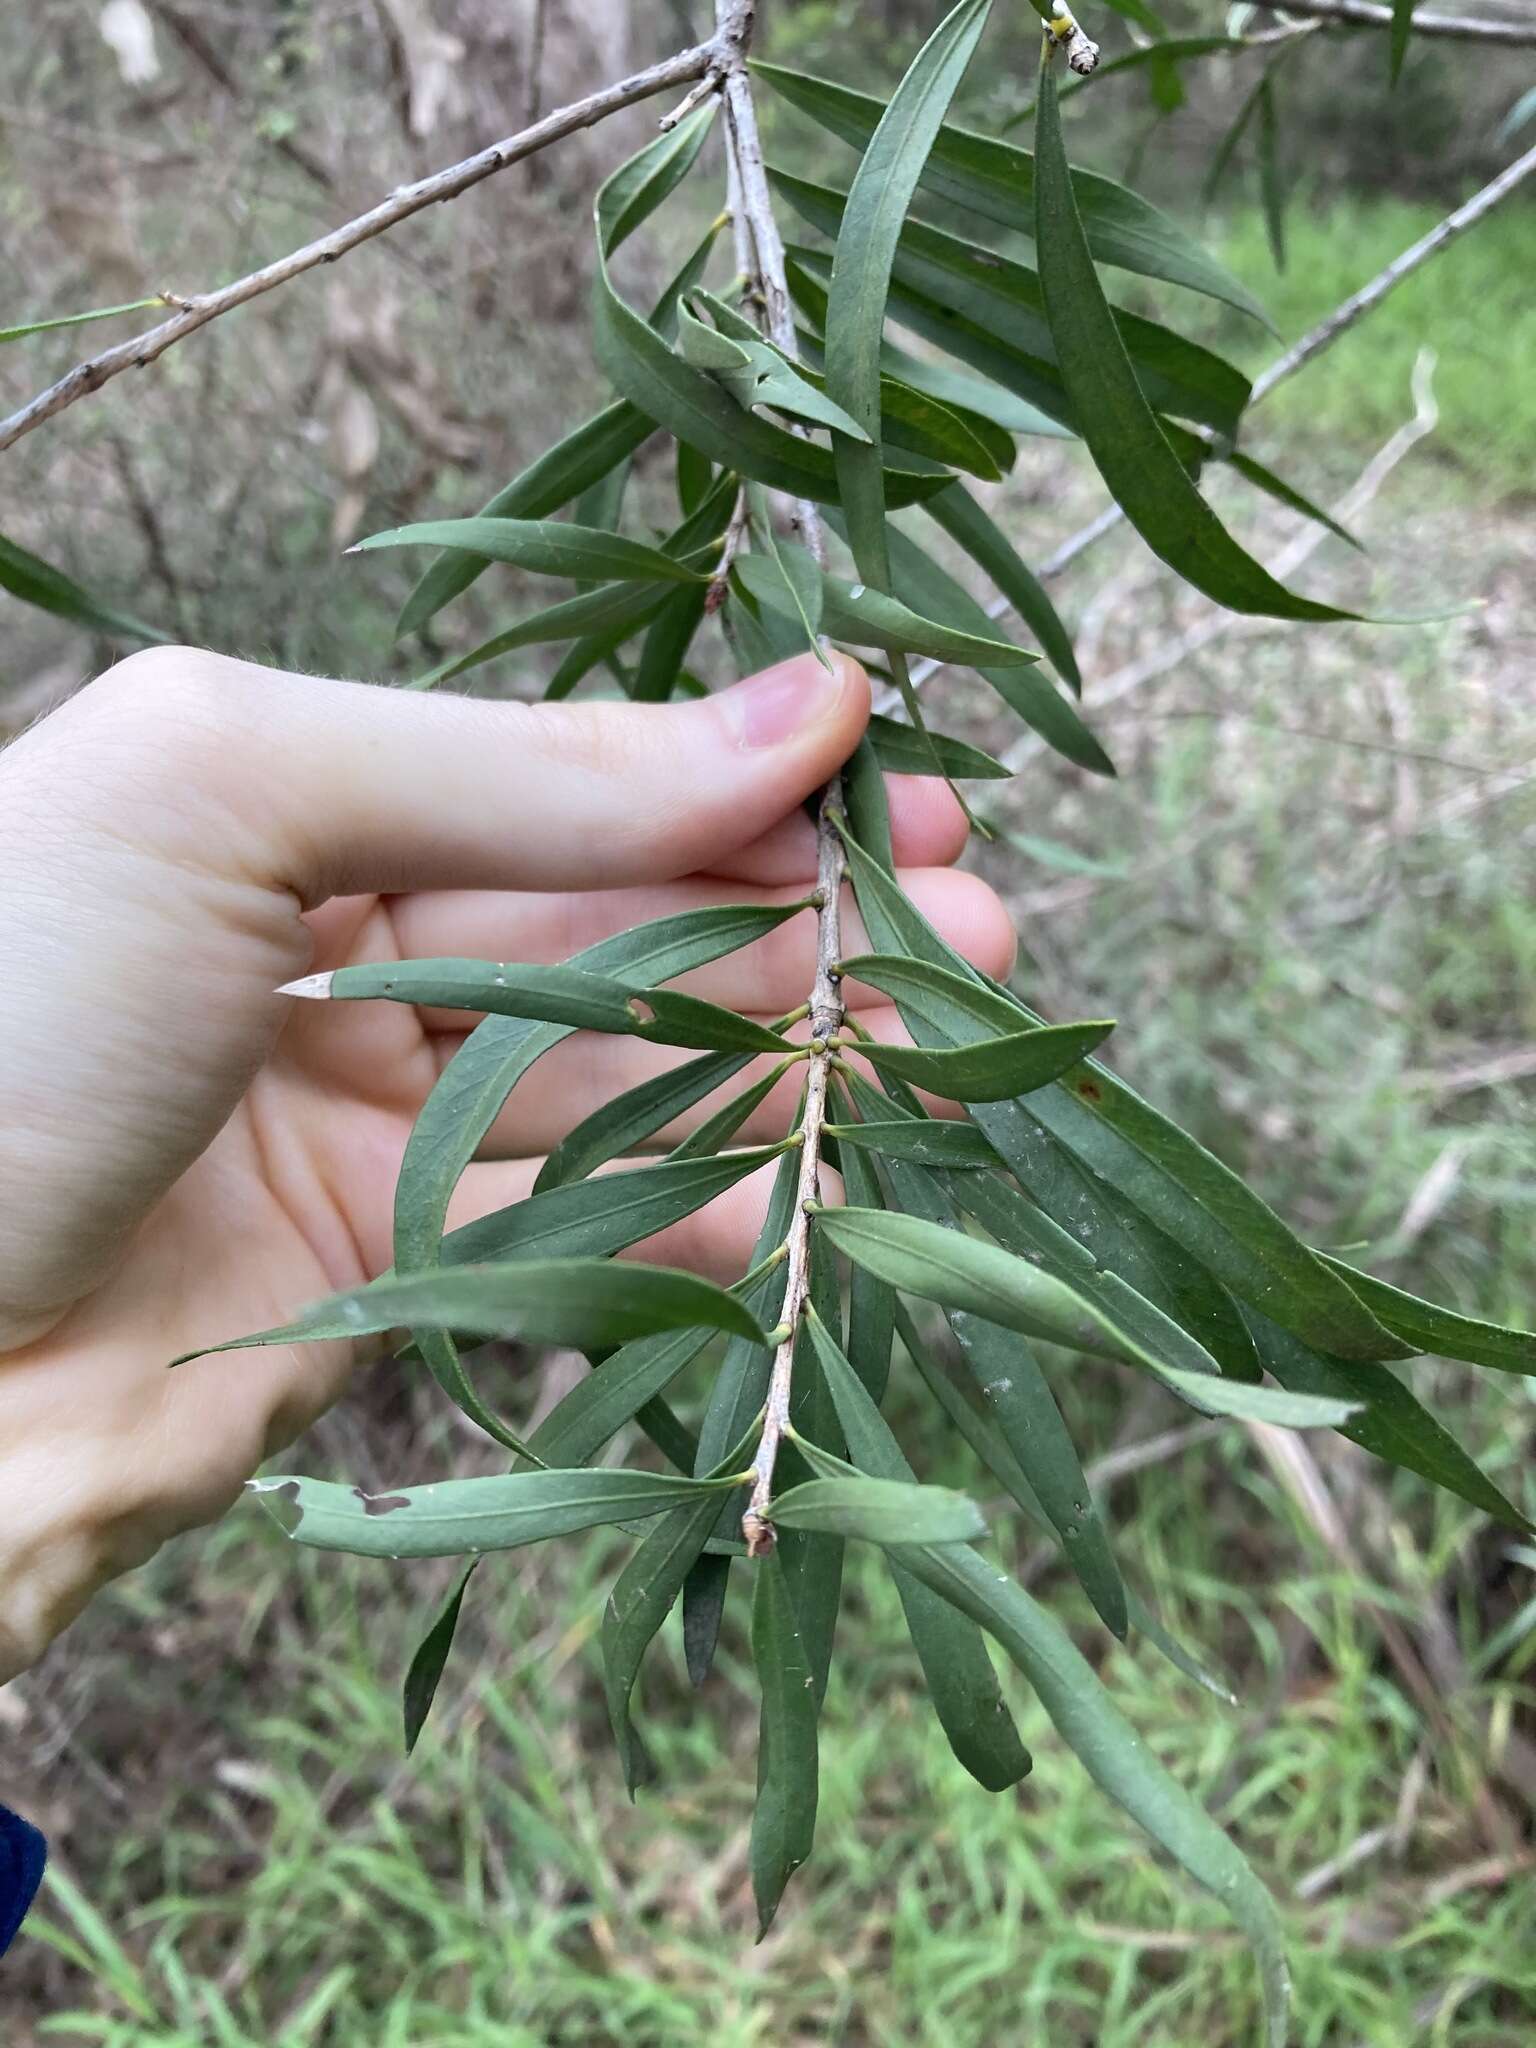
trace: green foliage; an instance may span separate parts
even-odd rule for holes
[[[466,653],[439,662],[419,685],[432,686],[535,643],[570,643],[549,693],[564,696],[599,669],[649,702],[701,687],[725,650],[742,671],[830,643],[880,652],[901,695],[907,722],[878,721],[842,784],[828,790],[818,829],[829,863],[841,858],[873,951],[825,965],[895,1002],[912,1043],[871,1042],[844,1020],[791,1038],[807,1007],[772,1027],[665,986],[795,919],[837,930],[821,895],[777,910],[694,910],[603,942],[561,965],[412,960],[346,969],[296,992],[345,1000],[430,1004],[483,1017],[439,1077],[412,1132],[397,1190],[394,1272],[224,1350],[410,1330],[417,1352],[456,1405],[515,1456],[511,1472],[374,1491],[306,1477],[259,1482],[259,1499],[299,1544],[368,1558],[467,1557],[619,1526],[637,1540],[603,1610],[605,1703],[631,1792],[650,1769],[631,1715],[645,1659],[680,1602],[690,1676],[709,1677],[736,1589],[750,1578],[758,1791],[748,1861],[761,1932],[812,1849],[820,1803],[820,1732],[849,1540],[884,1555],[945,1741],[977,1783],[1012,1786],[1030,1770],[984,1638],[1013,1664],[1087,1774],[1233,1916],[1259,1961],[1264,2038],[1286,2038],[1287,1973],[1277,1909],[1236,1846],[1115,1704],[1115,1666],[1102,1670],[974,1538],[1000,1542],[967,1493],[917,1477],[882,1411],[897,1333],[946,1424],[1067,1563],[1103,1628],[1222,1691],[1132,1583],[1069,1420],[1081,1357],[1131,1368],[1205,1417],[1339,1432],[1390,1464],[1524,1530],[1503,1492],[1391,1368],[1429,1346],[1471,1364],[1529,1374],[1528,1335],[1433,1305],[1314,1249],[1216,1153],[1093,1058],[1108,1023],[1049,1024],[943,942],[904,893],[892,868],[881,769],[994,779],[993,756],[925,728],[909,656],[971,668],[1065,763],[1113,772],[1107,752],[1032,649],[1007,634],[890,513],[919,506],[1021,614],[1067,693],[1080,687],[1072,644],[1037,574],[957,478],[1005,476],[1026,433],[1075,437],[1135,530],[1192,587],[1235,610],[1297,623],[1356,616],[1297,598],[1221,524],[1200,492],[1200,469],[1231,455],[1251,395],[1246,377],[1186,330],[1110,305],[1099,265],[1263,316],[1249,292],[1183,230],[1123,185],[1067,165],[1048,36],[1032,153],[946,118],[993,11],[989,0],[961,0],[924,44],[888,105],[840,83],[757,65],[758,78],[861,157],[846,187],[773,182],[832,249],[794,250],[788,276],[807,349],[802,361],[779,288],[775,229],[746,222],[758,274],[706,284],[718,223],[677,271],[648,319],[625,297],[612,263],[619,250],[705,161],[714,97],[615,171],[596,199],[596,360],[618,398],[496,494],[477,518],[428,520],[368,540],[441,549],[405,607],[401,631],[421,632],[493,562],[577,586]],[[573,1030],[594,1030],[703,1053],[634,1088],[567,1135],[526,1202],[446,1231],[451,1196],[512,1091]],[[755,1265],[730,1288],[613,1257],[778,1162]],[[489,1410],[458,1345],[492,1334],[585,1352],[591,1368],[527,1439]],[[627,465],[654,436],[670,440],[681,518],[659,541],[622,532]],[[410,1666],[404,1708],[409,1747],[463,1631],[472,1562],[441,1605]],[[1235,131],[1256,116],[1268,232],[1278,262],[1287,232],[1277,102],[1267,71]],[[807,1085],[780,1142],[728,1152],[731,1140],[792,1066]],[[763,1066],[665,1161],[597,1172]],[[976,1397],[959,1383],[900,1297],[934,1303]],[[596,1462],[636,1420],[672,1471]],[[1240,472],[1282,503],[1328,518],[1265,465],[1236,454]],[[805,1198],[824,1149],[849,1200],[836,1208]],[[1033,240],[1034,269],[995,245],[1001,229]],[[819,506],[853,561],[824,561]],[[935,1119],[912,1090],[950,1097],[960,1114]],[[947,360],[912,354],[889,336],[892,322]],[[912,217],[932,197],[947,207],[946,228]]]

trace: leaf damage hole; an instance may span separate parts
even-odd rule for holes
[[[413,1504],[407,1495],[369,1495],[361,1486],[353,1488],[354,1496],[362,1502],[366,1516],[384,1515],[399,1509],[407,1509]]]

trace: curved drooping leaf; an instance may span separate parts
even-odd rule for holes
[[[688,651],[707,613],[708,587],[679,590],[669,597],[650,621],[630,689],[632,700],[643,703],[667,701],[678,688]]]
[[[952,628],[922,616],[881,591],[824,574],[821,627],[831,638],[859,645],[880,647],[887,651],[926,654],[939,659],[973,664],[982,661],[993,667],[1026,667],[1038,661],[1037,655],[991,635],[984,636]],[[740,556],[735,566],[748,590],[765,605],[783,607],[782,580],[761,557]]]
[[[478,1557],[463,1569],[412,1657],[403,1687],[402,1712],[405,1754],[412,1755],[433,1704],[454,1641],[470,1581],[479,1563]]]
[[[979,1629],[893,1562],[891,1569],[934,1708],[957,1760],[988,1790],[1001,1791],[1028,1775],[1032,1760],[1020,1742]],[[855,1466],[879,1478],[904,1482],[914,1476],[865,1381],[814,1312],[808,1318],[809,1332]],[[808,1453],[814,1467],[826,1454]]]
[[[979,1040],[946,1050],[861,1042],[857,1050],[879,1071],[892,1073],[910,1085],[955,1100],[977,1103],[1007,1099],[1048,1084],[1081,1060],[1110,1034],[1112,1022],[1097,1022],[1060,1025]],[[858,965],[850,962],[848,972],[858,975]]]
[[[1248,482],[1283,505],[1322,526],[1357,551],[1365,552],[1364,544],[1325,509],[1243,451],[1234,450],[1220,458]]]
[[[1115,767],[1074,706],[1038,669],[1004,668],[988,663],[975,669],[1021,719],[1066,758],[1093,772],[1113,776]],[[910,598],[959,631],[994,634],[997,628],[977,601],[907,534],[893,525],[888,528],[887,541],[895,581]]]
[[[899,1120],[825,1125],[826,1134],[845,1144],[850,1144],[931,1168],[969,1169],[996,1168],[1001,1161],[980,1130],[973,1124],[949,1120],[908,1118]]]
[[[1055,367],[1057,358],[1038,273],[990,249],[910,218],[902,224],[892,261],[892,275],[901,284],[950,309],[1005,345]],[[1252,392],[1249,379],[1219,356],[1158,323],[1116,308],[1111,312],[1146,396],[1153,407],[1206,425],[1221,434],[1234,435]],[[771,172],[775,185],[808,225],[835,239],[844,217],[845,194],[777,170]]]
[[[680,331],[678,347],[686,359],[716,374],[743,406],[763,405],[809,424],[866,439],[863,429],[826,395],[823,380],[811,374],[763,336],[753,324],[718,296],[700,289],[694,301],[712,314],[715,324],[712,328],[684,309],[686,319]]]
[[[1081,695],[1081,677],[1071,640],[1047,592],[1023,561],[1007,536],[963,486],[957,482],[928,502],[924,510],[983,569],[1003,596],[1007,597],[1038,642],[1045,657],[1075,695]]]
[[[590,1462],[627,1423],[639,1415],[717,1339],[709,1329],[663,1332],[631,1341],[605,1359],[558,1402],[529,1440],[529,1449],[548,1466],[570,1466]]]
[[[1123,1639],[1128,1627],[1127,1596],[1114,1552],[1072,1438],[1041,1367],[1015,1331],[953,1307],[945,1315],[966,1366],[991,1417],[1028,1482],[1026,1494],[1014,1494],[1027,1513],[1041,1512],[1104,1626]],[[898,1204],[906,1213],[956,1233],[960,1215],[943,1186],[908,1164],[892,1161],[886,1170]],[[909,1320],[902,1325],[909,1349],[915,1336]]]
[[[1071,175],[1095,261],[1181,285],[1223,301],[1269,326],[1267,317],[1253,296],[1172,219],[1112,179],[1078,168]],[[1029,152],[991,137],[948,123],[941,128],[923,168],[921,183],[938,197],[1031,237],[1035,232],[1033,205],[1038,165]],[[881,101],[854,89],[758,60],[751,67],[780,96],[855,148],[864,149],[885,111]]]
[[[1101,1307],[1064,1282],[999,1247],[910,1215],[848,1209],[818,1211],[818,1225],[843,1252],[896,1286],[1028,1336],[1142,1366],[1204,1413],[1267,1421],[1283,1428],[1337,1427],[1359,1411],[1357,1401],[1251,1385],[1172,1367],[1119,1325]]]
[[[0,535],[0,588],[26,603],[105,637],[164,643],[170,636],[101,600],[58,569]]]
[[[639,1037],[656,1044],[730,1051],[784,1053],[784,1040],[750,1018],[670,989],[645,988],[573,966],[447,958],[358,965],[315,978],[325,988],[290,985],[291,991],[343,1000],[382,1000],[563,1024],[578,1029]]]
[[[1116,1709],[1101,1680],[1057,1620],[993,1564],[963,1544],[894,1547],[892,1559],[992,1634],[1036,1691],[1059,1732],[1098,1786],[1129,1813],[1191,1877],[1212,1891],[1253,1943],[1264,1984],[1267,2040],[1271,2048],[1284,2048],[1290,1991],[1281,1926],[1273,1902],[1236,1846],[1163,1766]]]
[[[537,1257],[605,1257],[647,1239],[702,1208],[754,1172],[778,1158],[785,1149],[783,1142],[723,1156],[667,1160],[552,1188],[485,1215],[445,1236],[442,1246],[442,1262],[448,1266]]]
[[[576,580],[680,582],[707,580],[703,573],[656,549],[609,531],[565,521],[481,516],[472,518],[425,521],[377,533],[358,543],[351,553],[403,546],[428,545],[449,548],[490,561],[511,564],[530,572]]]
[[[875,1403],[883,1400],[890,1373],[896,1304],[896,1291],[863,1268],[853,1268],[847,1294],[847,1361]],[[871,1158],[857,1147],[844,1146],[834,1137],[826,1139],[825,1148],[829,1161],[838,1169],[843,1179],[845,1199],[860,1207],[883,1207],[884,1195]],[[853,1115],[850,1100],[835,1076],[829,1081],[827,1111],[832,1117]],[[821,1344],[814,1347],[824,1366]]]
[[[1340,1432],[1386,1462],[1414,1472],[1463,1499],[1505,1525],[1528,1533],[1533,1526],[1387,1365],[1340,1359],[1315,1350],[1252,1309],[1245,1310],[1263,1365],[1282,1385],[1301,1394],[1352,1402],[1357,1410]]]
[[[1147,401],[1103,295],[1075,202],[1062,145],[1054,75],[1048,67],[1043,73],[1037,127],[1038,158],[1036,240],[1041,280],[1063,381],[1072,400],[1078,428],[1114,498],[1150,548],[1192,586],[1233,611],[1303,621],[1336,621],[1361,615],[1301,597],[1285,588],[1234,540],[1201,495]]]
[[[648,1774],[646,1755],[631,1722],[631,1700],[644,1655],[675,1602],[692,1567],[702,1553],[719,1509],[715,1495],[707,1491],[694,1501],[671,1510],[640,1545],[611,1590],[603,1611],[601,1639],[609,1716],[630,1797]]]
[[[966,742],[929,730],[930,748],[911,727],[875,713],[869,721],[868,736],[878,762],[885,773],[903,775],[933,775],[935,755],[945,774],[956,779],[1007,779],[1012,772],[996,758]]]
[[[1381,1323],[1415,1350],[1526,1376],[1536,1375],[1536,1334],[1470,1317],[1419,1298],[1323,1252],[1318,1255],[1351,1286]]]
[[[573,1128],[546,1158],[534,1183],[535,1197],[557,1186],[582,1180],[599,1166],[633,1149],[740,1073],[752,1055],[744,1054],[706,1054],[679,1067],[669,1069],[606,1101]]]
[[[724,1104],[678,1144],[667,1157],[673,1161],[703,1157],[718,1152],[730,1142],[772,1092],[788,1069],[798,1061],[798,1054],[792,1051],[774,1067],[769,1069],[747,1088]]]
[[[360,1488],[303,1477],[271,1477],[250,1482],[248,1489],[292,1539],[309,1547],[389,1559],[474,1555],[508,1550],[603,1524],[645,1517],[697,1502],[702,1494],[714,1499],[730,1485],[730,1480],[702,1480],[612,1468],[587,1469],[574,1472],[549,1470],[419,1485],[370,1496]]]
[[[760,485],[749,488],[754,539],[761,551],[763,561],[778,580],[778,591],[772,608],[787,612],[794,618],[803,648],[812,652],[830,673],[831,662],[821,643],[821,622],[824,603],[822,573],[813,555],[802,545],[781,539],[774,529],[771,509]]]
[[[596,1259],[549,1259],[385,1277],[325,1299],[286,1324],[188,1352],[173,1364],[215,1352],[320,1341],[352,1341],[405,1326],[429,1326],[464,1333],[585,1349],[602,1348],[659,1331],[702,1327],[765,1342],[763,1329],[735,1297],[693,1275],[670,1269]]]
[[[1086,1062],[1084,1071],[1019,1103],[1020,1112],[1051,1134],[1238,1294],[1304,1338],[1315,1337],[1332,1352],[1364,1358],[1403,1356],[1406,1349],[1369,1314],[1356,1293],[1311,1252],[1267,1205],[1220,1161],[1098,1063]],[[913,955],[902,978],[890,967],[869,970],[900,1003],[948,1037],[1007,1029],[1010,1012],[1034,1022],[1033,1013],[1006,992],[987,987],[853,841],[846,848],[866,928],[885,952]],[[1003,1125],[985,1111],[977,1119],[996,1145]]]
[[[769,1506],[768,1518],[776,1527],[805,1529],[882,1543],[906,1541],[944,1543],[968,1540],[986,1533],[981,1510],[966,1496],[947,1488],[862,1477],[852,1478],[831,1477],[803,1482],[778,1495]]]
[[[752,1624],[752,1650],[762,1695],[756,1798],[751,1831],[749,1860],[761,1938],[771,1924],[790,1878],[809,1856],[813,1845],[818,1795],[818,1704],[799,1617],[794,1608],[782,1560],[776,1550],[756,1564]]]
[[[1273,66],[1264,74],[1259,87],[1259,156],[1261,201],[1268,241],[1276,270],[1283,273],[1286,267],[1285,207],[1286,187],[1282,161],[1274,70]]]

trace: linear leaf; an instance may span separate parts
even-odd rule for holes
[[[412,1754],[435,1699],[440,1681],[452,1648],[470,1579],[479,1565],[475,1558],[461,1573],[413,1655],[404,1684],[402,1706],[405,1754]]]
[[[1036,239],[1042,283],[1062,374],[1084,441],[1117,503],[1152,550],[1192,586],[1236,612],[1299,620],[1328,621],[1360,616],[1289,592],[1234,540],[1203,499],[1144,396],[1102,293],[1074,199],[1062,146],[1054,74],[1047,68],[1043,74],[1037,131],[1038,163]]]
[[[1343,1277],[1378,1319],[1414,1350],[1517,1374],[1536,1375],[1536,1334],[1470,1317],[1419,1298],[1327,1254],[1319,1254],[1327,1265]]]
[[[600,1259],[552,1259],[391,1276],[328,1297],[285,1325],[183,1354],[174,1364],[211,1353],[279,1344],[352,1340],[406,1326],[430,1326],[477,1335],[588,1349],[623,1343],[655,1331],[704,1327],[762,1342],[766,1336],[752,1315],[731,1295],[692,1274],[629,1262],[619,1265]]]
[[[908,1541],[943,1543],[968,1540],[986,1532],[980,1509],[968,1497],[946,1488],[862,1477],[857,1479],[828,1478],[804,1482],[779,1495],[771,1504],[768,1517],[777,1527],[806,1529],[881,1543]]]
[[[545,1465],[566,1467],[590,1462],[621,1429],[664,1390],[716,1340],[714,1331],[664,1332],[634,1340],[608,1356],[562,1398],[531,1437],[529,1448]]]
[[[977,667],[977,673],[1000,695],[1012,711],[1066,758],[1092,772],[1114,776],[1114,766],[1076,708],[1038,669],[1002,668],[989,663]],[[974,598],[906,533],[891,525],[887,534],[893,573],[899,586],[928,611],[960,630],[996,632],[992,621]]]
[[[1389,82],[1396,87],[1407,53],[1412,33],[1413,17],[1416,0],[1392,0],[1392,8],[1389,41]]]
[[[1035,663],[1039,657],[1006,641],[957,630],[923,617],[883,592],[827,575],[823,579],[822,630],[835,639],[894,652],[911,652],[972,664],[982,660],[993,666],[1023,667]],[[758,557],[739,557],[736,567],[750,593],[766,605],[784,605],[781,581]]]
[[[600,529],[564,521],[484,517],[421,522],[375,534],[358,543],[353,552],[421,544],[452,548],[536,573],[579,580],[698,581],[703,574],[655,548]]]
[[[1098,1022],[1058,1025],[981,1040],[945,1051],[862,1042],[857,1050],[879,1071],[892,1073],[910,1085],[956,1100],[979,1103],[1007,1099],[1048,1084],[1079,1062],[1108,1036],[1113,1023]],[[858,965],[850,962],[849,971],[857,975]]]
[[[1254,297],[1172,219],[1114,180],[1077,168],[1071,177],[1096,261],[1178,284],[1226,302],[1268,326],[1268,318]],[[923,168],[921,184],[937,196],[1029,237],[1034,235],[1033,203],[1037,171],[1035,158],[1026,150],[952,124],[943,125]],[[757,60],[751,68],[779,95],[853,147],[863,149],[885,112],[881,101],[847,87]]]
[[[370,1496],[358,1487],[300,1477],[274,1477],[251,1481],[248,1488],[292,1539],[309,1547],[391,1559],[483,1554],[512,1549],[595,1526],[654,1515],[723,1492],[730,1480],[701,1480],[611,1468],[576,1471],[541,1471],[435,1483]]]
[[[1267,71],[1258,90],[1260,189],[1267,237],[1276,270],[1284,273],[1286,266],[1285,209],[1286,198],[1283,168],[1280,157],[1280,139],[1274,77]]]
[[[1385,1462],[1413,1472],[1467,1501],[1504,1525],[1528,1532],[1532,1525],[1399,1378],[1385,1365],[1344,1360],[1314,1350],[1251,1309],[1247,1314],[1263,1364],[1283,1386],[1301,1393],[1354,1402],[1359,1410],[1340,1432]]]
[[[408,1139],[396,1190],[394,1241],[396,1270],[405,1274],[437,1265],[449,1202],[457,1184],[517,1083],[546,1051],[569,1035],[570,1028],[488,1016],[470,1033],[431,1089]],[[803,906],[720,905],[701,908],[647,923],[603,941],[575,956],[572,965],[647,981],[665,981],[744,947],[801,913]],[[483,1411],[465,1375],[452,1340],[445,1332],[414,1332],[432,1375],[450,1396],[485,1426]]]
[[[906,1118],[899,1120],[825,1125],[826,1133],[841,1142],[902,1159],[930,1168],[970,1169],[998,1167],[998,1156],[976,1125],[951,1120]]]
[[[752,1623],[752,1649],[762,1695],[759,1742],[757,1799],[752,1822],[749,1858],[761,1938],[773,1921],[787,1883],[811,1852],[814,1839],[818,1787],[817,1700],[800,1624],[781,1560],[775,1551],[756,1564]]]
[[[1243,451],[1234,450],[1222,458],[1231,468],[1265,494],[1325,528],[1354,549],[1365,553],[1363,543],[1326,510]]]
[[[574,1128],[546,1158],[532,1189],[536,1196],[563,1184],[579,1181],[606,1162],[634,1148],[736,1076],[752,1057],[748,1054],[708,1054],[654,1076],[606,1102]]]
[[[1015,550],[1012,543],[963,485],[956,483],[927,503],[924,510],[985,571],[1001,594],[1008,598],[1039,643],[1044,656],[1075,695],[1081,695],[1081,677],[1071,640],[1048,594]]]
[[[573,966],[444,958],[353,966],[332,973],[327,993],[336,1000],[378,999],[570,1025],[574,1028],[640,1037],[656,1044],[783,1054],[785,1041],[755,1021],[710,1003],[666,989],[644,988]]]
[[[1024,1110],[1238,1294],[1304,1337],[1316,1336],[1329,1350],[1364,1358],[1403,1356],[1405,1349],[1370,1314],[1353,1290],[1333,1272],[1232,1171],[1097,1062],[1085,1062],[1084,1070],[1022,1104]],[[894,967],[866,968],[878,986],[946,1033],[956,1025],[965,1035],[1008,1028],[1009,1011],[1033,1021],[1033,1012],[1006,993],[985,986],[857,846],[849,846],[849,858],[867,921],[875,915],[901,948],[925,952],[899,982]]]
[[[1018,1738],[982,1637],[973,1624],[892,1561],[892,1571],[934,1708],[958,1761],[988,1790],[1002,1791],[1028,1774],[1032,1761]],[[911,1480],[912,1472],[864,1380],[814,1312],[807,1324],[855,1465],[884,1480]]]
[[[731,1562],[730,1556],[707,1552],[698,1558],[686,1578],[683,1591],[683,1632],[685,1661],[691,1683],[696,1687],[703,1687],[711,1673],[725,1606]]]
[[[28,604],[113,639],[134,639],[160,643],[170,636],[101,600],[58,569],[0,535],[0,588]]]
[[[952,737],[930,732],[931,748],[923,745],[922,738],[911,727],[875,713],[869,722],[868,736],[881,767],[889,774],[933,775],[935,754],[945,773],[957,779],[1006,779],[1012,772],[988,753]]]
[[[891,266],[897,282],[942,305],[1007,346],[1055,368],[1057,356],[1038,273],[989,249],[916,220],[903,223]],[[1111,313],[1148,400],[1155,407],[1233,436],[1252,392],[1249,379],[1222,358],[1161,324],[1116,308]],[[835,238],[844,215],[843,193],[775,171],[773,181],[807,224]]]
[[[168,302],[157,296],[119,305],[34,321],[0,329],[0,344],[42,333],[71,328],[151,308],[163,308]]]
[[[1267,2040],[1271,2048],[1285,2048],[1290,1991],[1281,1927],[1273,1902],[1234,1843],[1160,1763],[1117,1710],[1097,1674],[1052,1615],[991,1563],[963,1544],[897,1547],[892,1558],[992,1634],[1036,1691],[1063,1738],[1095,1781],[1194,1879],[1213,1892],[1253,1943],[1263,1980]]]
[[[784,1151],[783,1143],[714,1157],[666,1160],[549,1189],[486,1215],[446,1235],[441,1253],[445,1265],[482,1264],[492,1261],[538,1257],[606,1257],[654,1235],[704,1207]]]

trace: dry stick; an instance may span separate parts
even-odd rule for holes
[[[1249,409],[1327,348],[1385,299],[1407,277],[1505,200],[1536,168],[1535,145],[1396,258],[1372,280],[1334,310],[1261,373],[1252,388]],[[1037,573],[1043,581],[1054,577],[1123,521],[1124,513],[1112,502],[1094,520],[1068,539],[1040,565]],[[914,687],[922,684],[946,664],[930,659],[919,664],[911,671]],[[1004,617],[1013,607],[1001,597],[988,604],[989,617]],[[900,701],[896,691],[886,691],[876,706],[877,710],[888,713]],[[1415,14],[1416,27],[1425,18]],[[1529,39],[1536,44],[1536,29]]]
[[[459,163],[396,190],[369,211],[306,246],[223,288],[180,301],[174,317],[85,361],[0,424],[0,451],[126,370],[143,367],[208,322],[322,264],[331,263],[431,205],[454,198],[494,174],[627,107],[703,76],[717,60],[713,41],[678,54],[550,114],[529,127]]]
[[[774,1548],[775,1533],[766,1518],[780,1443],[789,1424],[795,1346],[809,1294],[813,1208],[817,1203],[832,1042],[845,1017],[836,968],[842,951],[840,913],[843,859],[834,821],[842,809],[842,783],[838,774],[823,789],[817,826],[817,947],[815,976],[809,1000],[811,1043],[800,1135],[802,1140],[795,1210],[786,1243],[786,1284],[781,1323],[785,1332],[774,1355],[762,1432],[752,1466],[752,1487],[742,1526],[750,1556],[760,1556]],[[753,26],[753,0],[717,0],[717,44],[728,131],[732,207],[743,266],[770,339],[792,362],[798,355],[782,240],[772,208],[746,60]],[[802,539],[818,565],[826,565],[825,535],[817,506],[799,500],[794,513]]]
[[[1508,21],[1445,15],[1416,10],[1411,24],[1414,36],[1497,43],[1520,47],[1536,47],[1536,22]],[[1275,0],[1275,10],[1342,27],[1386,29],[1392,25],[1393,8],[1366,0]]]

